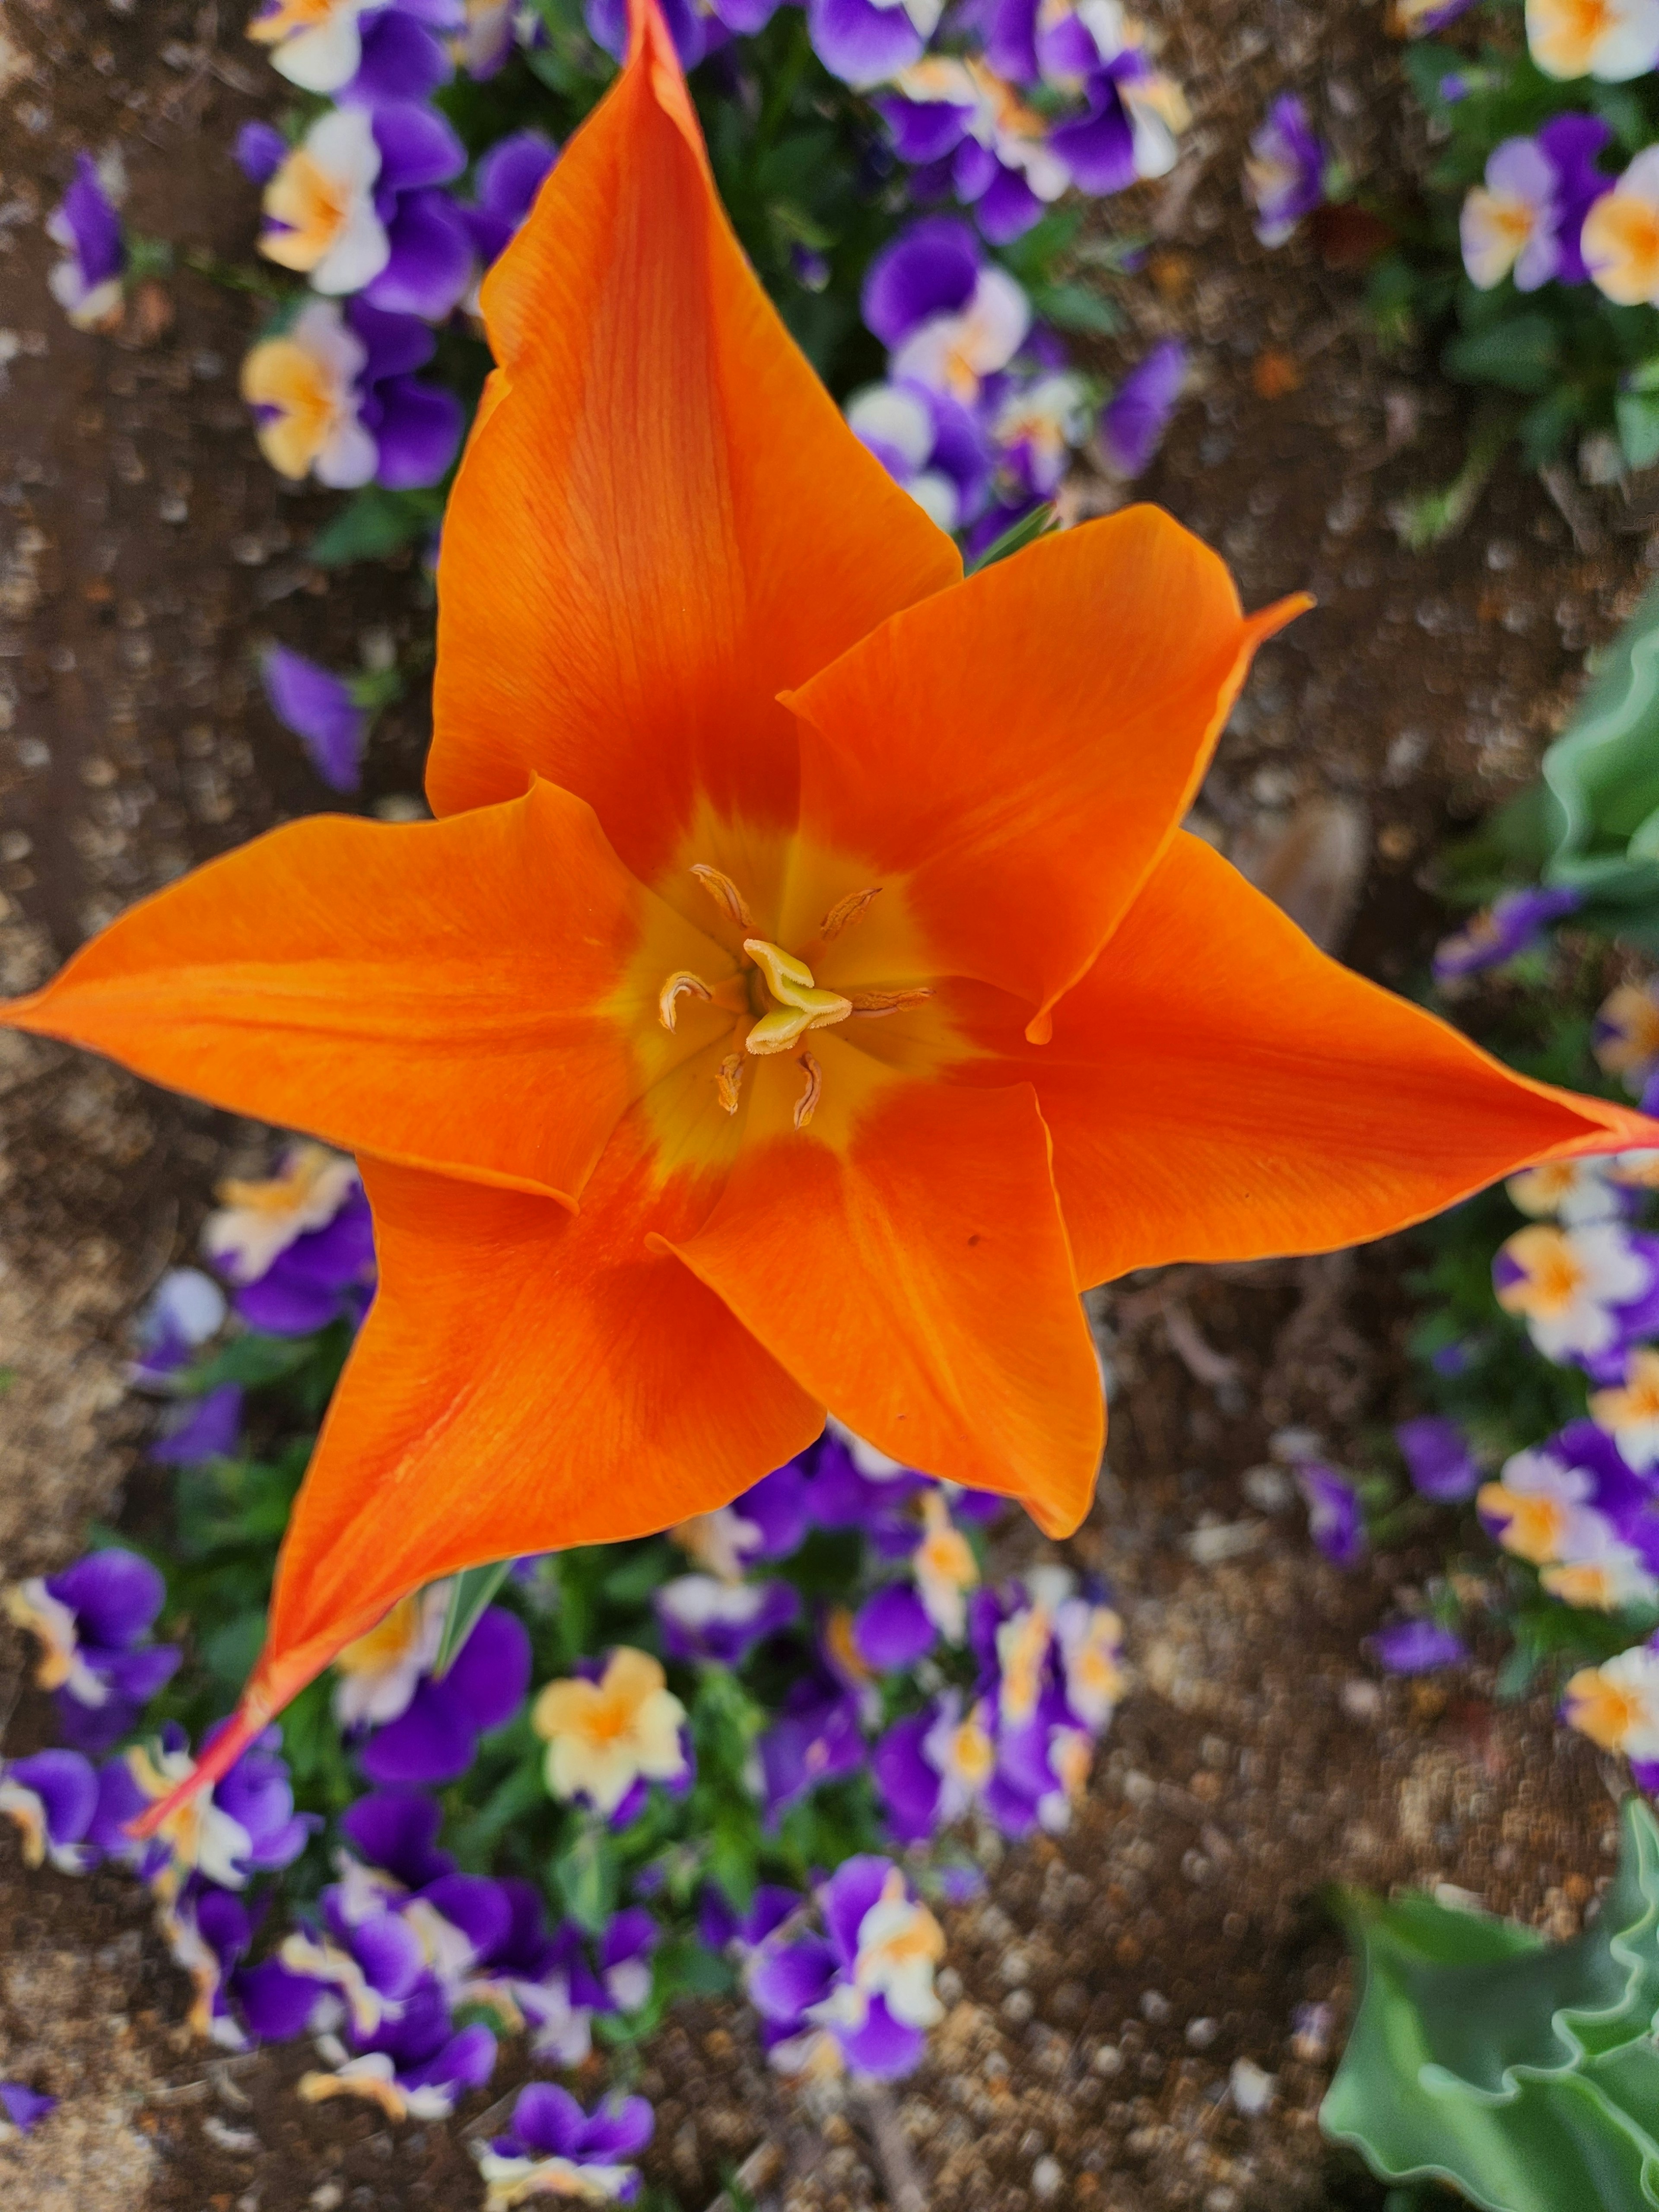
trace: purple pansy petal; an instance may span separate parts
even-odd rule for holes
[[[1468,1437],[1457,1422],[1438,1416],[1420,1416],[1398,1425],[1394,1432],[1413,1487],[1422,1495],[1442,1503],[1458,1503],[1473,1496],[1482,1482],[1482,1471],[1472,1455]]]
[[[1455,1632],[1426,1618],[1388,1625],[1373,1634],[1366,1642],[1371,1655],[1386,1671],[1401,1674],[1415,1674],[1459,1662],[1469,1657],[1467,1645]]]
[[[0,2107],[8,2121],[21,2133],[27,2133],[58,2106],[58,2099],[34,2092],[21,2082],[0,2081]]]
[[[601,2164],[618,2163],[637,2156],[648,2144],[654,2130],[654,2113],[647,2100],[638,2096],[607,2100],[586,2120],[580,2139],[580,2155],[587,2161]]]
[[[1442,939],[1433,956],[1434,979],[1442,984],[1503,965],[1534,947],[1544,929],[1582,904],[1583,893],[1571,888],[1540,886],[1503,894],[1462,929]]]
[[[486,1733],[504,1725],[521,1706],[528,1687],[532,1664],[530,1638],[522,1621],[500,1607],[486,1607],[441,1685],[462,1703],[478,1734]]]
[[[349,1807],[340,1821],[344,1834],[365,1863],[390,1873],[410,1888],[419,1888],[453,1869],[453,1858],[434,1847],[443,1815],[436,1802],[416,1791],[387,1790],[368,1795]]]
[[[856,88],[884,82],[921,57],[926,43],[902,6],[877,7],[869,0],[807,0],[807,21],[813,49],[828,70]]]
[[[59,1573],[46,1578],[48,1593],[76,1613],[81,1642],[116,1648],[132,1644],[149,1629],[165,1601],[166,1587],[162,1575],[149,1560],[118,1547],[90,1553]]]
[[[381,168],[375,185],[377,205],[387,197],[448,182],[463,173],[466,166],[465,149],[451,125],[435,110],[416,102],[398,102],[376,108],[372,121],[374,136],[381,156]]]
[[[1106,81],[1100,88],[1100,104],[1085,115],[1057,125],[1049,136],[1053,151],[1066,164],[1079,188],[1093,196],[1104,197],[1128,188],[1137,179],[1133,126],[1114,85]]]
[[[304,2033],[319,2001],[327,1994],[327,1985],[313,1978],[295,1974],[274,1957],[239,1971],[232,1977],[231,1995],[249,2033],[259,2041],[286,2041]]]
[[[448,316],[466,292],[473,274],[472,245],[465,223],[448,194],[435,186],[404,192],[386,228],[389,252],[386,267],[364,288],[363,297],[373,306],[386,311],[411,313],[437,323]]]
[[[872,1774],[885,1806],[888,1825],[896,1841],[907,1844],[926,1840],[938,1824],[942,1778],[923,1754],[922,1746],[936,1717],[932,1708],[893,1725],[876,1743],[871,1759]]]
[[[118,216],[103,190],[95,163],[84,151],[76,155],[74,175],[58,210],[70,233],[82,283],[88,291],[122,274],[126,258]]]
[[[99,1778],[87,1759],[73,1750],[49,1749],[4,1765],[5,1778],[33,1794],[40,1802],[49,1842],[55,1846],[77,1844],[88,1838],[99,1808]]]
[[[1028,83],[1040,74],[1035,44],[1039,0],[996,0],[988,12],[984,34],[986,59],[993,71],[1008,82]]]
[[[878,2080],[895,2080],[915,2071],[926,2050],[926,2038],[920,2030],[895,2020],[880,1996],[872,2002],[864,2024],[854,2030],[837,2027],[835,2033],[850,2068],[856,2073]]]
[[[1100,416],[1100,438],[1106,456],[1118,474],[1132,477],[1142,473],[1155,455],[1182,388],[1187,371],[1187,351],[1180,341],[1171,339],[1155,347],[1123,380]]]
[[[369,412],[379,454],[375,481],[387,489],[422,489],[439,481],[451,466],[460,444],[464,422],[459,404],[450,392],[409,376],[391,379],[375,388]]]
[[[911,1584],[893,1584],[877,1592],[860,1608],[853,1624],[852,1637],[855,1650],[867,1665],[879,1671],[909,1668],[933,1649],[938,1639],[939,1630]]]
[[[878,1855],[862,1854],[846,1860],[817,1893],[826,1930],[843,1964],[850,1966],[857,1954],[859,1929],[866,1914],[880,1899],[893,1863]]]
[[[453,64],[443,44],[408,11],[394,6],[366,15],[362,25],[362,58],[356,73],[335,95],[341,104],[374,106],[388,101],[422,101],[453,76]]]
[[[1355,1566],[1366,1553],[1366,1540],[1363,1517],[1353,1485],[1334,1469],[1316,1462],[1305,1462],[1295,1471],[1308,1510],[1310,1532],[1320,1550],[1335,1565],[1346,1568]]]
[[[938,315],[961,311],[975,292],[983,257],[972,228],[958,217],[936,216],[917,221],[873,259],[862,287],[860,305],[864,324],[890,349],[896,348],[918,328]],[[833,1437],[822,1448],[819,1469],[833,1452],[850,1466],[850,1454]]]
[[[1555,172],[1554,218],[1557,251],[1556,278],[1568,285],[1589,283],[1589,272],[1583,258],[1581,240],[1584,218],[1595,201],[1612,188],[1613,179],[1598,170],[1595,161],[1612,139],[1610,126],[1597,117],[1573,112],[1555,116],[1537,132],[1537,142]]]
[[[798,1462],[792,1462],[769,1474],[732,1502],[732,1512],[759,1533],[759,1547],[747,1554],[751,1561],[774,1561],[788,1556],[799,1547],[808,1531],[810,1480]]]
[[[497,1883],[485,1877],[459,1873],[441,1876],[422,1893],[424,1898],[444,1918],[466,1936],[479,1958],[494,1951],[505,1939],[513,1923],[513,1906]]]
[[[573,2157],[586,2122],[581,2106],[569,2092],[554,2083],[537,2082],[526,2087],[514,2104],[511,2119],[511,2133],[525,2155]]]
[[[489,214],[515,228],[528,215],[541,184],[559,157],[556,143],[539,130],[525,129],[500,138],[479,160],[476,179],[477,204]]]
[[[254,121],[245,124],[238,132],[234,146],[234,159],[250,181],[259,185],[268,182],[286,159],[290,149],[282,133],[268,122]]]
[[[1018,170],[1000,166],[986,191],[975,197],[975,216],[982,234],[993,244],[1006,245],[1024,235],[1042,218],[1045,206]]]
[[[808,2008],[823,2001],[835,1982],[837,1961],[831,1946],[817,1937],[806,1936],[790,1942],[769,1942],[756,1950],[744,1983],[750,2002],[763,2018],[787,2025],[798,2021]]]
[[[233,1456],[240,1433],[243,1401],[242,1386],[227,1382],[217,1386],[198,1398],[181,1401],[182,1419],[175,1419],[149,1449],[149,1457],[162,1465],[192,1466],[211,1457]]]
[[[362,756],[368,729],[368,715],[356,702],[346,680],[280,643],[267,649],[260,657],[260,673],[266,697],[278,720],[301,741],[320,779],[336,791],[350,791],[358,788]]]
[[[481,2023],[472,2023],[449,2039],[432,2057],[399,2071],[400,2085],[409,2091],[433,2085],[459,2092],[483,2087],[489,2080],[495,2066],[497,2047],[495,2036]]]
[[[434,1783],[455,1779],[471,1765],[476,1749],[477,1732],[468,1709],[445,1682],[421,1680],[405,1711],[368,1736],[357,1750],[362,1770],[371,1782],[382,1784]]]
[[[374,386],[392,377],[400,376],[423,367],[432,357],[436,347],[436,336],[429,325],[416,317],[391,313],[374,307],[358,295],[346,302],[345,319],[366,350],[362,379],[366,386]]]
[[[918,165],[940,160],[955,152],[974,116],[974,107],[941,100],[915,100],[891,94],[876,98],[874,104],[888,126],[897,157],[907,165]]]

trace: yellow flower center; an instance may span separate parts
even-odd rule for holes
[[[319,27],[330,21],[339,8],[340,0],[280,0],[275,8],[257,16],[248,26],[247,36],[260,43],[279,43],[297,33]]]
[[[841,1024],[854,1015],[878,1016],[918,1006],[933,996],[931,986],[856,989],[844,993],[820,987],[808,963],[779,944],[756,933],[750,905],[732,878],[706,864],[693,864],[690,871],[728,921],[744,932],[741,943],[744,967],[714,988],[690,969],[676,969],[666,976],[657,996],[658,1018],[664,1030],[675,1031],[683,1000],[707,1004],[726,1012],[743,1030],[741,1044],[721,1059],[716,1075],[717,1096],[726,1113],[738,1111],[747,1058],[770,1058],[793,1051],[810,1031]],[[848,893],[826,913],[818,926],[817,942],[828,945],[860,920],[879,895],[880,885]],[[813,1054],[804,1048],[797,1055],[805,1085],[793,1112],[797,1131],[808,1127],[823,1093],[823,1068]]]
[[[416,1593],[402,1599],[376,1626],[345,1647],[334,1662],[338,1669],[348,1675],[380,1674],[403,1660],[416,1645],[425,1622],[422,1594]]]

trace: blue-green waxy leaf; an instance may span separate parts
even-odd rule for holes
[[[441,1636],[432,1670],[434,1677],[441,1678],[447,1671],[511,1569],[511,1559],[461,1571],[453,1579]]]
[[[1356,2147],[1384,2180],[1447,2182],[1488,2212],[1559,2212],[1568,2205],[1608,2212],[1654,2212],[1659,2206],[1659,2052],[1652,2041],[1659,2006],[1659,1826],[1644,1802],[1633,1797],[1624,1806],[1620,1869],[1592,1926],[1568,1944],[1549,1945],[1530,1930],[1413,1895],[1392,1904],[1359,1893],[1344,1893],[1337,1903],[1362,1966],[1364,1988],[1353,2031],[1320,2117],[1326,2133]]]

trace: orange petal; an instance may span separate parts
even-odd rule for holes
[[[1048,1533],[1070,1534],[1088,1510],[1104,1437],[1099,1371],[1073,1285],[1072,1262],[1050,1177],[1048,1139],[1029,1085],[981,1093],[898,1082],[876,1094],[842,1149],[806,1135],[750,1136],[729,1183],[705,1226],[674,1248],[808,1391],[880,1449],[923,1472],[1019,1498]],[[851,1051],[821,1038],[828,1099]]]
[[[1197,787],[1257,644],[1310,602],[1298,597],[1246,620],[1223,562],[1159,509],[1144,506],[1043,540],[948,592],[896,615],[791,697],[803,720],[801,831],[821,846],[858,856],[874,878],[903,877],[908,907],[944,971],[975,978],[1037,1002],[1030,1035],[1045,1036],[1047,1009],[1087,969],[1165,848]]]
[[[113,1057],[146,1077],[268,1121],[306,1127],[343,1147],[482,1181],[566,1195],[579,1192],[625,1107],[664,1058],[701,1040],[663,1036],[650,1006],[627,1004],[629,962],[648,930],[665,962],[719,975],[729,963],[714,945],[641,888],[620,865],[585,803],[541,782],[519,800],[439,823],[392,826],[336,817],[312,817],[267,834],[133,908],[82,951],[49,986],[0,1010],[0,1023],[64,1039]]]
[[[709,1208],[708,1181],[684,1176],[660,1184],[643,1109],[622,1122],[574,1217],[544,1200],[367,1161],[363,1175],[374,1212],[381,1285],[328,1415],[283,1549],[262,1679],[306,1680],[410,1590],[469,1564],[649,1534],[723,1504],[803,1448],[822,1427],[823,1412],[680,1261],[644,1241],[651,1231],[672,1238],[692,1234]]]
[[[1340,967],[1200,840],[1179,836],[1085,981],[1055,1008],[1052,1042],[1035,1050],[1018,1038],[1015,1008],[984,997],[976,1029],[988,1043],[1000,1026],[1002,1054],[961,1073],[992,1085],[1018,1074],[1035,1083],[1054,1142],[1054,1175],[1082,1284],[1174,1261],[1219,1261],[1340,1249],[1408,1226],[1540,1158],[1659,1141],[1659,1127],[1627,1110],[1516,1077],[1443,1023]]]
[[[550,176],[526,223],[484,285],[484,313],[505,376],[469,448],[446,514],[440,577],[439,653],[428,788],[440,814],[515,795],[537,770],[591,801],[622,858],[649,882],[678,854],[701,792],[718,813],[793,829],[797,777],[795,728],[775,695],[806,678],[888,614],[960,576],[957,550],[855,439],[762,292],[714,197],[683,82],[659,23]]]

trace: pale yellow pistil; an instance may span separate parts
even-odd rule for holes
[[[744,939],[744,949],[763,975],[769,993],[777,1004],[755,1021],[744,1039],[744,1049],[754,1056],[768,1056],[788,1051],[811,1030],[830,1027],[845,1020],[854,1011],[853,1001],[842,994],[817,987],[810,967],[769,940],[754,937]]]

